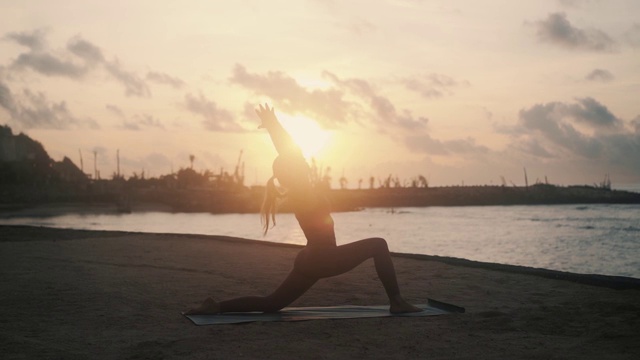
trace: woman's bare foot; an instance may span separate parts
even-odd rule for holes
[[[213,298],[209,297],[209,298],[205,299],[201,305],[195,308],[189,310],[183,313],[185,315],[211,315],[220,313],[220,306]]]
[[[398,295],[390,301],[390,306],[389,311],[394,314],[406,313],[419,312],[423,311],[423,310],[405,301],[402,297]]]

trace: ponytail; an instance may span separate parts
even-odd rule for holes
[[[263,229],[263,235],[266,235],[270,227],[270,223],[273,223],[272,227],[276,225],[275,214],[277,210],[277,199],[284,196],[279,192],[274,183],[275,177],[271,177],[268,181],[266,185],[265,195],[261,209],[261,222]]]

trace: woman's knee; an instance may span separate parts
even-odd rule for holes
[[[369,240],[370,242],[374,248],[376,253],[381,252],[389,252],[388,244],[386,240],[384,238],[378,237],[374,237],[376,238],[372,238]]]

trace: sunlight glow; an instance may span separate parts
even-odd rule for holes
[[[331,137],[331,133],[318,125],[318,123],[311,119],[302,115],[293,116],[283,113],[277,113],[278,118],[283,126],[290,134],[294,140],[302,150],[304,156],[308,159],[312,157],[316,157],[319,152],[327,145]]]

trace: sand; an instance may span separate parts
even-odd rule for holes
[[[585,278],[523,269],[435,258],[393,256],[403,294],[409,301],[420,303],[429,297],[463,306],[467,313],[433,317],[365,319],[262,323],[197,327],[179,314],[211,295],[218,299],[251,294],[268,294],[287,274],[299,247],[209,236],[80,231],[39,228],[0,226],[0,349],[2,359],[450,359],[635,359],[640,356],[640,288],[635,281],[625,283],[623,290],[602,286],[616,282],[599,281],[598,286],[576,281]],[[387,303],[370,259],[350,273],[321,281],[293,305],[298,306],[319,306],[345,304],[376,305]]]

